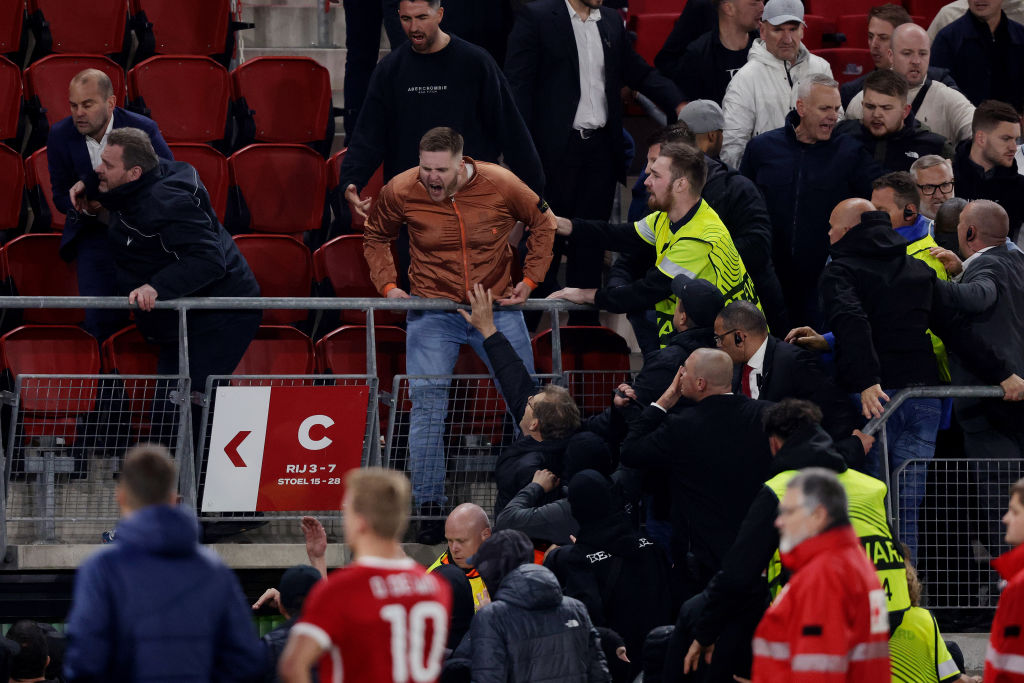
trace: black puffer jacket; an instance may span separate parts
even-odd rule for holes
[[[473,682],[478,683],[541,683],[547,681],[563,683],[588,682],[610,682],[610,678],[597,631],[593,626],[583,604],[571,598],[564,597],[554,574],[545,567],[530,564],[517,567],[503,578],[490,604],[480,609],[471,624]]]
[[[899,131],[882,137],[875,137],[862,121],[852,119],[841,122],[835,130],[835,135],[848,135],[859,141],[867,153],[888,172],[909,171],[912,164],[919,158],[930,154],[952,159],[953,147],[945,138],[919,122],[910,114]]]
[[[242,297],[259,296],[259,287],[251,270],[227,231],[220,225],[196,170],[189,163],[161,160],[158,166],[136,180],[99,195],[98,201],[112,213],[108,235],[117,270],[118,292],[124,295],[147,283],[157,290],[159,301],[187,296]],[[176,338],[178,325],[175,311],[162,310],[148,313],[135,312],[136,322],[143,335],[153,341],[165,342]],[[222,326],[228,320],[223,311],[194,311],[189,317],[189,332],[207,332]]]

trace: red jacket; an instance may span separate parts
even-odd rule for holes
[[[887,603],[875,571],[852,528],[848,525],[829,530],[802,542],[792,552],[781,555],[782,563],[795,573],[763,617],[757,629],[753,643],[754,657],[752,679],[754,683],[811,682],[817,683],[848,682],[880,683],[890,681]]]
[[[993,566],[1008,583],[1000,598],[993,623],[986,655],[983,683],[1024,683],[1024,634],[1021,629],[1024,625],[1024,544],[1004,554],[992,562]]]

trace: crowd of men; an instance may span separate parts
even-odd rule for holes
[[[274,598],[289,622],[263,646],[254,636],[237,584],[196,541],[194,517],[175,505],[173,467],[158,449],[130,455],[117,488],[123,518],[114,547],[83,566],[76,585],[65,668],[69,680],[247,680],[267,676],[302,682],[318,667],[321,680],[635,680],[840,680],[877,681],[898,671],[926,672],[914,680],[957,681],[962,670],[920,600],[912,565],[921,557],[920,510],[939,432],[954,420],[963,434],[957,445],[972,462],[1024,456],[1024,254],[1015,245],[1024,219],[1024,27],[1012,19],[1013,0],[954,1],[938,18],[947,23],[932,37],[897,4],[870,10],[867,39],[877,69],[841,88],[826,61],[803,46],[804,6],[797,0],[690,0],[652,68],[637,55],[619,14],[600,0],[533,0],[519,6],[504,40],[471,40],[450,30],[461,4],[429,0],[382,2],[387,23],[396,16],[405,36],[365,79],[346,73],[346,143],[335,210],[365,217],[364,250],[372,281],[383,297],[440,299],[464,305],[461,310],[410,310],[406,325],[411,392],[409,481],[396,473],[360,469],[347,478],[343,525],[356,562],[320,582],[326,536],[315,520],[304,524],[314,570],[288,573]],[[255,278],[215,215],[195,168],[172,160],[155,123],[116,108],[109,78],[87,69],[70,82],[71,117],[52,127],[48,149],[54,195],[69,215],[62,253],[77,260],[82,293],[127,295],[144,336],[162,345],[160,372],[177,371],[177,327],[153,303],[186,295],[258,296]],[[616,387],[605,412],[582,419],[572,395],[560,386],[536,387],[530,333],[537,322],[515,307],[533,295],[592,305],[572,312],[570,323],[593,324],[599,311],[628,314],[644,359],[636,380]],[[517,427],[497,457],[495,510],[465,504],[448,513],[444,443],[449,375],[464,344],[486,363]],[[191,317],[188,344],[193,386],[234,368],[259,325],[259,314],[211,312]],[[943,384],[1001,386],[1004,399],[955,399],[908,398],[886,417],[886,450],[862,429],[902,388]],[[1019,618],[1003,601],[990,647],[986,681],[1020,666]],[[639,149],[623,128],[625,88],[668,122]],[[1024,490],[1004,468],[976,483],[999,499],[1013,485],[1005,542],[1020,545]],[[400,550],[409,508],[422,517],[416,539],[448,546],[427,576]],[[647,158],[627,224],[609,221],[614,199],[634,154]],[[884,507],[885,480],[899,468],[899,528],[892,529]],[[1003,541],[993,512],[976,539],[994,557]],[[86,325],[101,339],[123,322],[92,311]],[[1020,559],[1014,550],[994,565],[1016,590]],[[376,198],[359,194],[381,164],[386,183]],[[345,0],[352,16],[372,1]]]

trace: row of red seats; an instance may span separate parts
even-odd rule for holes
[[[118,106],[125,106],[126,101],[155,120],[167,142],[219,142],[225,138],[232,104],[251,124],[245,134],[246,141],[277,143],[317,143],[323,140],[331,122],[332,89],[328,70],[308,57],[259,57],[245,62],[229,73],[224,67],[208,57],[183,55],[155,56],[135,66],[127,74],[108,57],[81,54],[59,54],[46,57],[28,67],[22,74],[14,63],[0,56],[0,141],[16,137],[20,109],[24,106],[40,112],[39,125],[51,126],[68,115],[67,90],[71,78],[86,68],[99,69],[108,75],[112,82]]]
[[[358,298],[379,296],[372,283],[363,253],[361,235],[345,235],[332,239],[313,253],[301,242],[293,237],[281,235],[240,235],[233,238],[253,271],[265,297],[309,297],[314,283],[323,283],[338,297]],[[14,238],[0,249],[0,280],[11,283],[14,293],[23,296],[78,296],[78,290],[74,264],[65,263],[58,255],[59,234],[31,233]],[[23,318],[25,322],[44,324],[78,324],[84,319],[81,309],[25,309]],[[296,323],[308,318],[309,311],[281,309],[264,312],[264,322],[270,324]],[[381,325],[399,324],[405,318],[401,312],[380,311],[374,320]],[[340,311],[340,319],[343,324],[364,324],[366,316],[361,310]]]
[[[232,225],[261,233],[296,234],[321,228],[324,196],[335,189],[345,150],[338,151],[326,162],[311,149],[302,145],[257,144],[249,146],[227,158],[210,146],[197,143],[169,143],[175,159],[186,162],[195,167],[210,196],[212,205],[221,223],[225,222],[231,187],[236,189],[236,201],[245,203],[250,221],[244,226]],[[34,213],[33,232],[52,231],[61,232],[66,218],[54,204],[45,147],[36,151],[23,162],[11,148],[0,146],[0,197],[0,229],[12,228],[17,224],[23,191],[27,188]],[[382,169],[378,170],[362,192],[363,197],[376,197],[383,184]],[[363,228],[363,219],[353,215],[352,228]]]
[[[46,35],[49,50],[55,53],[82,53],[127,56],[129,19],[134,18],[136,28],[151,34],[152,44],[140,47],[158,54],[220,55],[230,48],[231,14],[231,0],[90,0],[86,2],[57,0],[0,0],[0,54],[18,52],[27,23],[31,24],[36,35]]]
[[[98,347],[94,338],[75,325],[46,326],[24,325],[0,337],[3,366],[13,378],[19,375],[90,375],[102,372],[123,375],[155,375],[159,349],[145,341],[134,325],[117,332]],[[314,344],[310,338],[292,327],[263,325],[233,375],[306,375],[313,374],[362,375],[366,373],[366,328],[362,326],[341,326]],[[599,387],[593,386],[584,372],[573,377],[570,388],[585,415],[593,415],[608,406],[608,388],[626,380],[629,372],[629,349],[621,337],[604,327],[570,327],[562,329],[563,369],[600,371]],[[52,436],[57,425],[62,438],[74,440],[77,415],[92,411],[96,398],[96,385],[87,381],[77,385],[74,397],[42,380],[37,387],[32,383],[23,384],[19,407]],[[405,373],[405,333],[401,328],[383,325],[375,327],[377,376],[379,391],[393,392],[395,375]],[[492,440],[500,439],[502,419],[494,420],[504,412],[501,396],[489,380],[470,380],[473,384],[473,409],[453,420],[456,425],[470,424],[489,431]],[[141,438],[145,436],[155,394],[153,385],[143,380],[125,379],[124,389],[133,423]],[[538,373],[551,373],[551,332],[546,330],[531,340]],[[465,346],[453,372],[464,375],[486,375],[486,366]],[[380,411],[381,429],[386,428],[389,413],[382,407]],[[408,410],[408,396],[402,396],[403,410]]]

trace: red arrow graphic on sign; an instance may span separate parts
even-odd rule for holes
[[[247,465],[242,459],[238,452],[238,448],[252,431],[239,431],[227,445],[224,450],[229,459],[235,467],[246,467]]]

